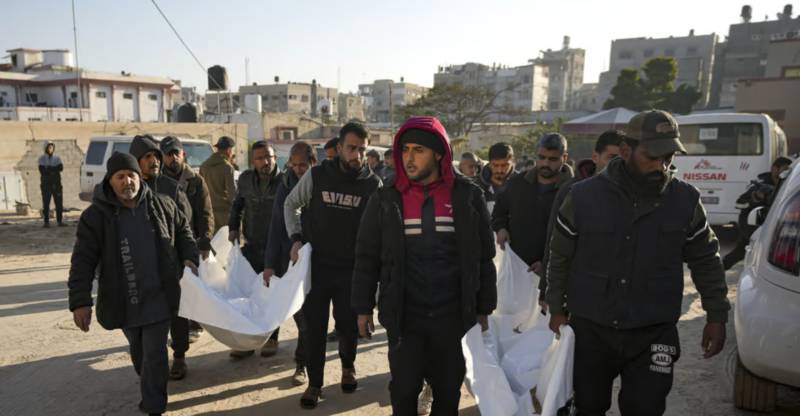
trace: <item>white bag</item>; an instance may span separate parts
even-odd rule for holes
[[[181,283],[180,316],[199,322],[217,340],[235,350],[253,350],[262,346],[274,330],[300,310],[306,295],[311,288],[310,267],[311,246],[307,244],[300,251],[300,258],[296,264],[291,265],[283,277],[272,279],[268,288],[264,286],[261,277],[254,272],[242,255],[238,247],[231,245],[229,266],[223,280],[218,275],[221,268],[218,261],[212,256],[202,262],[199,269],[200,277],[196,276],[186,267]]]
[[[560,339],[554,341],[545,354],[537,385],[536,394],[537,399],[542,405],[542,416],[556,416],[558,409],[564,406],[572,395],[573,389],[573,375],[575,335],[571,327],[565,325],[560,328]]]
[[[495,313],[506,315],[520,315],[519,325],[526,322],[534,311],[537,302],[539,277],[528,271],[529,266],[522,261],[511,249],[508,243],[502,254],[497,279],[497,308]]]
[[[228,226],[223,226],[216,233],[210,243],[214,252],[214,254],[218,262],[220,262],[223,267],[227,267],[229,254],[233,244],[228,239],[229,232]]]
[[[518,410],[518,397],[513,394],[505,375],[490,351],[485,344],[480,325],[476,324],[466,333],[461,342],[466,365],[466,384],[476,401],[481,415],[504,416],[515,416]]]

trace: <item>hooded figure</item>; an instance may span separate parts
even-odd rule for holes
[[[45,142],[44,147],[44,154],[38,159],[38,166],[41,177],[40,187],[41,191],[43,204],[42,207],[43,211],[44,227],[49,227],[50,205],[50,198],[54,200],[56,210],[57,222],[59,226],[64,226],[63,221],[63,196],[61,178],[61,173],[63,170],[63,164],[59,156],[55,155],[55,144],[50,142]]]
[[[356,247],[356,264],[353,276],[352,305],[359,317],[359,330],[362,336],[369,336],[373,328],[372,317],[379,286],[378,318],[387,331],[392,379],[390,388],[393,415],[416,415],[418,395],[426,379],[433,390],[432,414],[457,414],[465,368],[460,339],[478,321],[483,327],[496,305],[496,272],[493,262],[495,247],[489,222],[489,216],[482,191],[473,181],[455,173],[447,133],[438,119],[431,117],[411,117],[399,130],[394,140],[393,155],[396,167],[395,186],[383,188],[370,198],[358,235]]]

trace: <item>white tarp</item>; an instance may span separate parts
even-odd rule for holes
[[[283,277],[271,279],[269,287],[264,286],[261,276],[254,271],[238,247],[217,238],[228,234],[225,227],[217,233],[212,244],[216,252],[228,260],[226,268],[213,254],[200,263],[198,278],[186,267],[181,283],[181,297],[179,315],[198,322],[217,340],[235,350],[253,350],[262,346],[275,329],[299,311],[311,286],[310,273],[311,246],[307,244],[301,249],[298,262],[290,267]]]
[[[498,309],[489,319],[489,329],[481,334],[479,326],[473,328],[461,339],[467,368],[467,383],[483,415],[512,416],[528,416],[534,414],[534,409],[531,390],[535,388],[538,402],[542,405],[542,415],[555,416],[558,409],[563,406],[572,394],[572,352],[574,348],[574,336],[569,328],[562,328],[562,337],[557,341],[548,327],[549,316],[542,314],[537,301],[539,276],[527,271],[528,267],[507,245],[505,252],[498,251]],[[510,313],[500,313],[502,303],[502,310]]]

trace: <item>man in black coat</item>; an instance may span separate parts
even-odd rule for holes
[[[412,117],[400,128],[394,142],[395,163],[398,167],[394,186],[382,188],[370,198],[359,229],[356,248],[356,263],[353,276],[352,305],[358,316],[359,335],[369,338],[374,329],[373,313],[379,288],[379,320],[386,329],[389,341],[389,361],[392,378],[390,388],[393,414],[397,416],[416,415],[418,396],[425,379],[433,390],[432,414],[457,414],[465,368],[460,338],[478,322],[487,330],[487,317],[496,307],[496,271],[492,261],[495,251],[488,213],[482,190],[469,179],[454,173],[452,155],[445,129],[435,117]]]
[[[244,235],[245,244],[241,249],[243,254],[257,274],[264,271],[264,254],[266,250],[268,232],[277,189],[282,180],[283,175],[277,168],[275,150],[264,140],[255,142],[251,147],[252,163],[253,168],[243,172],[239,178],[237,192],[232,205],[228,222],[229,228],[229,240],[235,244],[239,244],[240,236]],[[276,355],[278,346],[278,332],[274,331],[261,350],[261,356],[266,357]],[[254,351],[242,351],[232,350],[230,356],[235,359],[239,359],[252,355]]]
[[[314,150],[308,143],[299,140],[290,148],[288,166],[276,191],[274,205],[272,211],[270,225],[268,230],[267,247],[265,252],[263,278],[264,282],[268,287],[273,277],[283,276],[288,269],[290,260],[290,251],[292,243],[287,233],[283,212],[286,199],[288,195],[299,181],[317,162]],[[293,317],[298,330],[298,335],[295,353],[296,370],[292,377],[292,385],[299,386],[307,382],[305,351],[305,322],[302,311],[298,311]],[[274,334],[275,339],[278,340],[279,327]]]
[[[74,322],[84,333],[89,331],[92,313],[92,286],[94,278],[98,277],[97,298],[97,317],[101,326],[107,330],[122,329],[129,343],[134,368],[141,379],[140,385],[142,397],[139,407],[142,412],[161,415],[166,409],[168,369],[167,336],[172,318],[177,314],[180,298],[179,277],[184,265],[197,274],[198,251],[186,217],[180,213],[172,199],[153,193],[142,181],[138,162],[128,154],[116,153],[107,161],[107,173],[102,183],[95,188],[92,204],[81,215],[71,261],[68,284],[69,290],[69,309],[73,312]]]
[[[50,142],[45,142],[44,153],[38,160],[38,167],[41,177],[40,187],[42,195],[44,226],[45,228],[49,227],[50,211],[49,212],[50,200],[53,199],[55,205],[57,224],[60,226],[66,226],[63,222],[63,195],[61,179],[61,173],[63,170],[63,163],[59,156],[54,154],[55,150],[55,144]]]
[[[163,174],[161,169],[164,165],[163,154],[154,138],[148,134],[135,136],[132,141],[128,152],[136,158],[140,169],[142,181],[155,193],[165,196],[173,200],[176,204],[180,213],[186,217],[187,223],[191,226],[193,218],[192,208],[185,193],[180,189],[177,181]],[[173,364],[170,373],[170,377],[175,380],[179,380],[185,377],[187,370],[185,355],[189,348],[189,321],[176,315],[173,319],[170,330],[172,339],[170,344],[173,350]]]

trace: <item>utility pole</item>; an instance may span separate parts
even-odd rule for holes
[[[77,28],[76,25],[75,2],[76,0],[72,0],[72,9],[73,31],[74,38],[75,60],[75,64],[77,71],[77,83],[79,102],[79,120],[83,122],[83,92],[81,84],[81,69],[79,65],[78,54]]]

